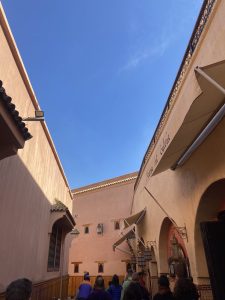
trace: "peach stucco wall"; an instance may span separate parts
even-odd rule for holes
[[[72,238],[69,259],[69,275],[82,275],[85,271],[89,271],[91,275],[98,275],[98,261],[104,262],[104,275],[114,275],[112,274],[124,275],[126,270],[126,263],[120,260],[124,260],[129,259],[129,255],[123,253],[117,250],[114,252],[112,249],[112,245],[121,237],[120,230],[114,230],[114,220],[120,220],[121,229],[122,227],[124,218],[130,215],[131,204],[133,195],[134,179],[124,182],[119,182],[125,178],[136,175],[136,173],[113,179],[118,183],[97,189],[78,194],[74,194],[73,206],[74,210],[74,214],[77,214],[76,221],[77,227],[80,232],[79,238]],[[73,266],[72,262],[82,262],[80,265],[80,269],[78,274],[74,274]],[[99,223],[102,223],[104,227],[103,235],[97,235],[96,228]],[[89,224],[90,234],[84,234],[84,225]],[[126,241],[119,247],[127,250]],[[99,186],[108,182],[100,183],[93,186]],[[86,187],[78,190],[85,190]]]
[[[47,262],[49,239],[49,229],[50,207],[56,198],[64,203],[71,209],[72,207],[72,199],[68,184],[46,125],[39,122],[29,122],[27,126],[33,138],[25,143],[24,149],[20,150],[16,156],[4,159],[0,161],[0,202],[1,206],[0,213],[0,291],[4,290],[6,286],[10,281],[20,277],[28,277],[34,282],[43,281],[50,278],[59,276],[59,272],[55,273],[47,273]],[[2,7],[0,7],[0,42],[1,46],[0,57],[0,78],[8,95],[12,97],[12,101],[22,117],[33,116],[35,107],[37,108],[38,104],[27,76],[6,20]],[[67,273],[67,267],[65,267],[65,273]]]
[[[192,102],[194,101],[201,91],[194,73],[195,66],[204,66],[224,60],[225,56],[224,50],[225,46],[225,1],[217,1],[195,51],[187,73],[185,76],[175,104],[154,150],[142,171],[134,196],[134,202],[132,211],[136,212],[146,206],[147,210],[146,217],[143,223],[138,227],[139,235],[143,237],[145,241],[156,241],[155,250],[159,273],[168,272],[168,265],[166,257],[166,250],[160,247],[163,237],[161,228],[166,215],[156,202],[146,193],[145,186],[151,192],[170,217],[175,221],[178,226],[186,226],[188,238],[183,240],[189,257],[192,275],[195,281],[201,284],[208,283],[208,274],[199,228],[198,210],[201,198],[205,190],[214,182],[225,177],[225,163],[224,159],[225,147],[224,137],[225,131],[225,119],[223,119],[213,132],[199,148],[195,151],[187,162],[181,167],[174,171],[168,170],[154,176],[148,176],[148,172],[154,164],[156,154],[159,162],[161,158],[160,153],[160,148],[163,143],[163,138],[169,134],[171,143],[174,136],[178,130]],[[218,209],[224,207],[219,199],[215,198],[207,209],[209,211],[218,206]]]

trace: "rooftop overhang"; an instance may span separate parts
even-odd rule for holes
[[[225,114],[225,107],[223,108],[225,101],[225,60],[217,63],[199,68],[195,67],[195,74],[202,92],[193,102],[188,111],[182,123],[174,137],[168,146],[152,174],[155,175],[168,169],[174,169],[183,165],[193,152],[207,137],[213,130]]]
[[[32,137],[21,118],[18,111],[17,111],[15,106],[12,102],[12,99],[6,94],[5,90],[2,85],[2,83],[0,80],[0,129],[1,133],[0,142],[0,159],[10,156],[15,155],[19,149],[23,148],[25,141],[30,139]]]
[[[49,229],[49,233],[51,232],[53,224],[56,222],[60,223],[60,224],[62,227],[65,234],[66,234],[72,231],[72,230],[76,224],[74,219],[67,206],[62,203],[62,202],[58,200],[57,199],[55,204],[51,206],[50,213],[51,213],[50,220]]]

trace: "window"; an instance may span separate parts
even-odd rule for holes
[[[98,266],[98,273],[103,273],[104,271],[104,264],[103,263],[99,263]]]
[[[89,234],[89,226],[85,226],[84,228],[84,232],[85,234]]]
[[[74,273],[79,273],[79,265],[80,264],[76,263],[74,265]]]
[[[119,221],[115,221],[114,224],[114,228],[115,230],[119,230],[120,228],[120,222]]]
[[[60,265],[61,244],[62,240],[62,228],[58,222],[55,222],[52,228],[52,231],[50,237],[49,249],[48,258],[48,271],[59,271]]]

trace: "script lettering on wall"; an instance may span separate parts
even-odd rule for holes
[[[161,158],[167,148],[169,144],[171,139],[169,134],[166,132],[160,144],[159,148],[154,156],[153,160],[153,164],[152,165],[147,172],[147,177],[150,177],[152,174],[157,165]]]

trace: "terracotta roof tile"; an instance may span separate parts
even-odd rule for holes
[[[12,102],[12,98],[7,95],[2,85],[3,85],[2,81],[0,79],[0,99],[12,117],[14,121],[14,122],[18,128],[25,140],[28,140],[32,138],[32,136],[29,132],[28,129],[22,119],[19,115],[19,113],[16,109],[15,103],[14,105]]]

